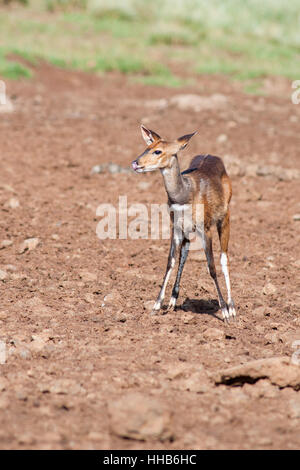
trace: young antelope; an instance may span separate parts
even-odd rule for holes
[[[185,135],[172,142],[165,141],[156,133],[141,125],[142,135],[147,145],[146,149],[131,165],[138,174],[159,169],[163,177],[165,187],[168,197],[168,202],[172,227],[171,243],[165,276],[157,299],[154,305],[152,313],[158,312],[162,307],[169,278],[175,265],[177,252],[179,252],[179,261],[178,270],[169,305],[169,309],[174,309],[178,298],[180,281],[184,265],[188,255],[190,244],[190,234],[197,234],[201,238],[207,261],[209,273],[213,280],[217,291],[220,308],[225,322],[236,317],[234,302],[231,296],[231,289],[229,271],[228,248],[230,227],[229,212],[229,205],[232,193],[231,183],[222,161],[219,157],[210,155],[198,155],[193,158],[188,169],[181,173],[177,153],[184,149],[190,140],[196,133]],[[221,266],[225,279],[228,297],[226,304],[220,289],[217,277],[212,247],[212,227],[216,223],[221,249]],[[191,207],[189,223],[184,220],[185,207]],[[201,219],[196,209],[200,204],[203,209]]]

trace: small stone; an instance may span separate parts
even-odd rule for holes
[[[203,334],[204,339],[209,340],[217,341],[219,340],[223,340],[225,337],[225,332],[222,330],[215,328],[208,328]]]
[[[9,240],[5,239],[7,240],[2,240],[0,245],[0,249],[3,249],[8,247],[12,245],[14,243],[10,240]]]
[[[50,386],[49,387],[48,386],[50,393],[66,395],[68,394],[72,395],[76,395],[83,391],[84,390],[82,386],[76,381],[71,379],[55,379],[57,380],[51,382]]]
[[[171,420],[171,413],[159,399],[139,393],[131,392],[123,395],[120,399],[110,401],[108,404],[108,412],[110,420],[110,427],[113,434],[124,438],[144,441],[156,439],[162,441],[171,439],[173,435]]]
[[[7,97],[6,96],[4,102],[0,101],[0,114],[8,113],[12,113],[14,110],[14,106],[11,100]]]
[[[71,397],[64,395],[56,398],[55,399],[55,407],[58,409],[62,409],[67,411],[75,408],[76,404],[76,399],[75,401],[74,397]]]
[[[23,359],[27,360],[31,359],[32,356],[30,350],[26,348],[21,348],[18,350],[18,354],[21,359]]]
[[[184,324],[188,324],[194,320],[195,320],[195,315],[194,315],[191,313],[183,313],[181,317],[183,321]]]
[[[182,389],[197,393],[204,393],[208,392],[211,387],[210,386],[209,382],[208,377],[204,369],[200,369],[200,370],[194,372],[187,378],[180,381],[180,389]]]
[[[210,96],[203,96],[195,94],[180,94],[173,96],[170,100],[170,104],[177,106],[181,110],[190,110],[196,112],[201,112],[207,110],[214,109],[218,109],[222,108],[226,106],[228,100],[226,96],[221,94],[214,94]]]
[[[15,389],[16,398],[21,401],[26,401],[28,399],[28,395],[26,391],[20,386],[17,386],[16,391]]]
[[[107,163],[101,164],[93,166],[91,170],[91,174],[96,174],[103,173],[107,172],[112,174],[125,173],[130,173],[131,169],[128,167],[123,167],[113,162],[109,162]]]
[[[280,339],[285,345],[290,347],[293,348],[293,345],[299,345],[300,347],[300,331],[298,330],[296,331],[291,331],[284,333],[280,333],[279,336]]]
[[[32,434],[28,433],[24,433],[18,436],[18,443],[22,445],[26,445],[26,446],[34,444],[36,441],[35,437]]]
[[[278,396],[278,388],[273,385],[267,380],[262,379],[254,384],[251,385],[247,383],[243,386],[243,391],[249,396],[256,399],[259,398],[274,398]]]
[[[38,319],[45,318],[52,318],[53,314],[53,313],[52,309],[45,305],[41,299],[36,296],[29,299],[25,302],[20,302],[20,306],[23,310],[19,312],[24,316],[28,316],[28,310],[30,313],[31,318],[34,314]],[[33,334],[32,338],[36,337]]]
[[[166,376],[169,380],[173,380],[182,377],[184,377],[187,371],[187,367],[185,363],[180,362],[178,363],[172,363],[167,365],[166,370]]]
[[[265,313],[266,309],[266,307],[262,306],[258,306],[260,307],[256,307],[253,311],[253,315],[254,313],[255,317],[263,317]]]
[[[126,315],[122,312],[117,312],[115,315],[115,321],[117,322],[124,323],[128,320],[127,319]]]
[[[84,298],[87,303],[94,304],[95,300],[93,294],[89,293],[85,295]]]
[[[148,311],[152,311],[155,303],[155,301],[153,300],[149,301],[145,301],[143,305],[144,305],[144,309]]]
[[[291,387],[297,390],[300,388],[300,370],[299,365],[293,364],[290,357],[286,356],[280,357],[271,357],[263,359],[255,360],[250,361],[244,364],[220,371],[212,374],[216,384],[223,384],[235,386],[242,385],[247,382],[252,383],[262,379],[268,379],[269,382],[282,388]]]
[[[115,289],[114,289],[104,297],[102,306],[112,306],[116,307],[116,306],[121,304],[123,299],[122,298],[119,292]]]
[[[222,134],[217,137],[217,142],[219,143],[223,143],[227,141],[228,139],[227,135],[226,134]]]
[[[264,286],[263,291],[263,293],[266,295],[273,295],[277,292],[277,288],[272,283],[268,283]]]
[[[5,281],[3,280],[7,279],[8,275],[6,271],[0,270],[0,281]]]
[[[298,398],[299,399],[294,399],[290,400],[289,405],[289,407],[288,416],[293,419],[300,419],[300,399]]]
[[[4,377],[0,377],[0,392],[1,392],[8,389],[9,384],[8,380]]]
[[[17,268],[13,265],[9,264],[5,265],[4,266],[4,270],[5,270],[9,272],[15,272]]]
[[[36,105],[42,104],[40,103],[44,100],[43,99],[41,95],[35,95],[33,99],[33,103]]]
[[[46,344],[45,340],[42,338],[36,335],[33,335],[33,339],[29,345],[31,351],[35,353],[37,353],[41,352],[44,348]]]
[[[30,239],[26,239],[20,246],[18,252],[20,254],[22,254],[27,251],[31,251],[35,249],[38,245],[39,243],[39,239],[37,238],[28,238]]]
[[[81,271],[79,274],[80,278],[85,282],[96,282],[97,280],[97,274],[86,271]]]
[[[88,439],[93,440],[91,441],[95,441],[102,442],[103,440],[103,433],[92,431],[88,433]]]
[[[9,208],[14,209],[18,208],[20,205],[19,200],[16,198],[11,198],[6,202],[5,207]]]
[[[274,344],[278,342],[279,340],[278,336],[278,332],[273,332],[271,333],[267,333],[265,336],[265,338],[267,342],[266,344]]]
[[[164,98],[160,98],[162,99],[158,99],[148,100],[144,101],[143,104],[148,107],[155,108],[161,110],[167,108],[168,104],[168,101]]]

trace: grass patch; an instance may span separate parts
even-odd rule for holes
[[[134,77],[134,81],[145,84],[145,85],[158,86],[162,86],[174,88],[183,86],[191,83],[185,80],[179,78],[171,74],[167,76],[154,75],[144,76]]]
[[[30,69],[19,63],[15,61],[7,59],[5,55],[1,50],[0,52],[0,77],[1,77],[9,79],[14,79],[12,80],[23,78],[28,78],[32,76],[32,73]]]
[[[264,84],[260,81],[256,82],[253,82],[248,84],[244,86],[244,92],[248,94],[259,95],[264,95],[264,93],[262,89],[263,85]]]
[[[4,52],[1,57],[0,73],[15,76],[30,76],[30,69],[5,59],[8,54],[16,53],[33,64],[39,57],[59,67],[66,67],[102,73],[115,70],[149,84],[179,86],[184,83],[181,78],[171,73],[172,62],[184,63],[185,74],[221,74],[247,82],[246,86],[256,90],[256,83],[266,76],[278,75],[293,79],[299,79],[300,45],[300,14],[298,0],[264,0],[226,0],[226,2],[197,0],[163,0],[71,0],[28,0],[28,7],[2,8],[0,18],[0,44]]]
[[[189,34],[183,32],[179,33],[173,32],[160,32],[156,33],[151,33],[147,41],[148,45],[155,45],[178,46],[189,46],[193,45],[193,46],[197,45],[197,38]]]

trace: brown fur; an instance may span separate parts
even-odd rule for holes
[[[191,179],[194,189],[190,203],[195,204],[204,204],[204,210],[205,228],[209,229],[211,225],[223,219],[227,213],[232,193],[232,189],[230,180],[226,172],[223,162],[219,157],[208,155],[198,155],[193,158],[187,171],[190,171],[190,173],[183,172],[183,177]]]

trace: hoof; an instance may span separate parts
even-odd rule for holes
[[[153,315],[157,314],[158,312],[161,308],[161,303],[159,302],[155,302],[155,303],[152,310],[150,314]]]
[[[168,307],[168,310],[175,310],[177,299],[175,297],[171,297]]]

